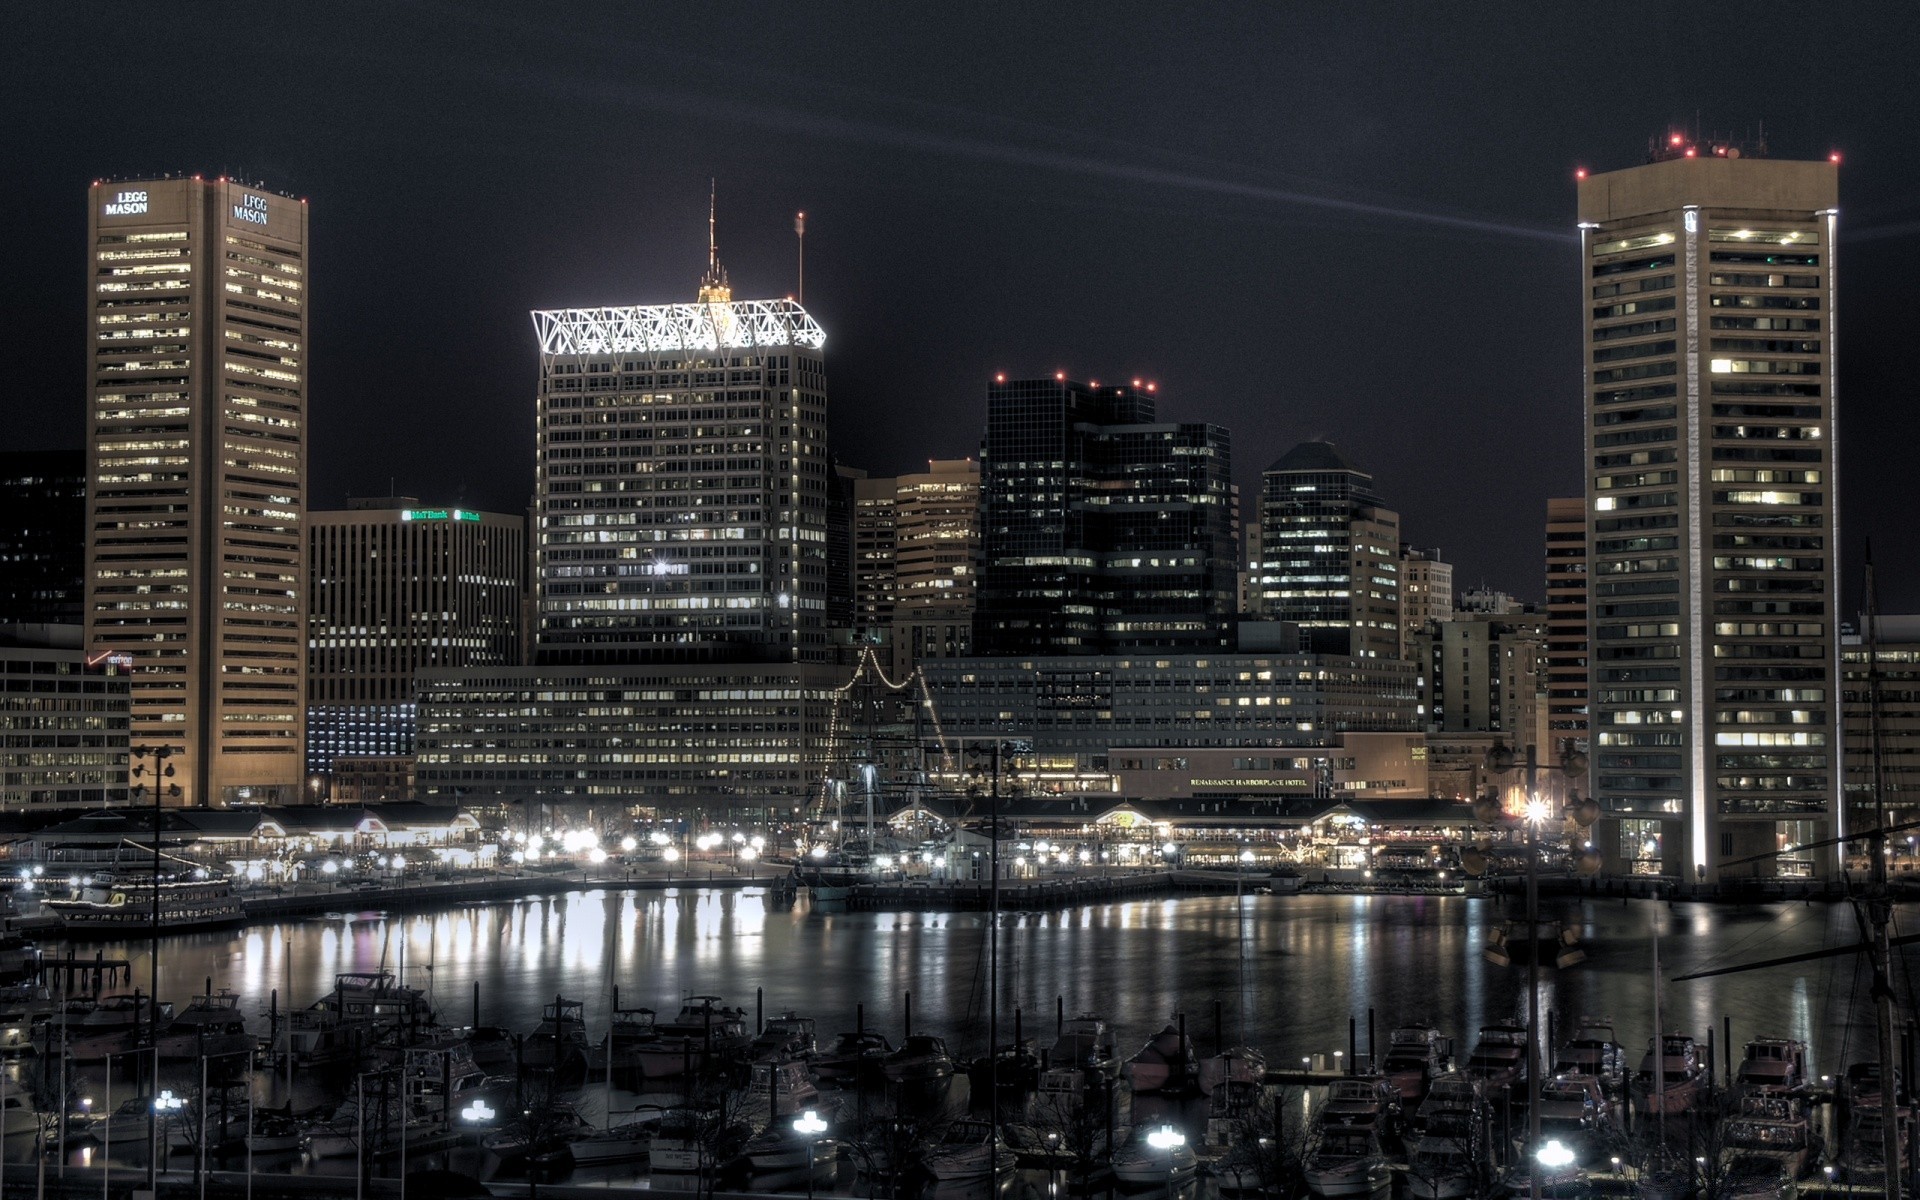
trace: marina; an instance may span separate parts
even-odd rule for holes
[[[1076,1172],[1112,1186],[1253,1190],[1263,1137],[1293,1146],[1289,1179],[1319,1195],[1497,1194],[1524,1126],[1524,971],[1487,960],[1512,918],[1501,897],[1188,892],[1001,913],[999,1054],[988,1058],[985,912],[851,909],[753,882],[732,888],[585,888],[391,914],[370,908],[161,938],[159,1098],[174,1100],[168,1164],[227,1169],[249,1148],[307,1186],[401,1172],[398,1156],[504,1187],[662,1185],[677,1152],[707,1185],[769,1191],[863,1189],[876,1171],[939,1190],[999,1177],[1010,1188]],[[1579,1147],[1583,1189],[1605,1191],[1650,1153],[1648,1118],[1664,1114],[1697,1139],[1704,1111],[1750,1145],[1740,1171],[1762,1171],[1767,1144],[1789,1143],[1788,1166],[1817,1191],[1827,1166],[1861,1173],[1873,1029],[1858,966],[1849,960],[1665,987],[1671,1079],[1649,1080],[1642,1060],[1650,1026],[1649,923],[1662,925],[1668,976],[1823,944],[1847,935],[1847,909],[1801,902],[1758,908],[1588,898],[1550,901],[1555,920],[1579,932],[1584,960],[1543,973],[1544,1125]],[[8,1067],[10,1095],[38,1095],[44,1124],[61,1085],[48,1074],[67,1019],[67,1165],[78,1171],[107,1156],[133,1180],[145,1159],[153,1007],[127,980],[148,978],[146,941],[48,943],[41,951],[55,979],[34,1049]],[[1455,1077],[1482,1102],[1469,1116],[1415,1120]],[[676,1121],[708,1121],[717,1102],[726,1130],[680,1153],[669,1148]],[[917,1153],[881,1154],[873,1117],[912,1122]],[[825,1122],[833,1167],[808,1166],[794,1121]],[[8,1159],[31,1162],[34,1142],[9,1126]],[[1770,1110],[1728,1108],[1734,1097],[1784,1100]],[[72,993],[97,987],[109,996],[96,1011]],[[998,1062],[999,1127],[987,1120]],[[59,1142],[57,1103],[40,1144]]]

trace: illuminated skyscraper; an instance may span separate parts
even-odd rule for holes
[[[540,347],[535,514],[538,608],[538,662],[581,665],[686,661],[825,662],[831,655],[827,625],[830,479],[822,329],[792,300],[735,300],[712,253],[696,303],[534,312]]]
[[[1724,860],[1799,845],[1830,835],[1839,790],[1837,568],[1833,328],[1837,168],[1832,162],[1772,161],[1677,137],[1648,164],[1586,178],[1579,185],[1586,390],[1594,787],[1613,822],[1603,847],[1614,869],[1711,880]],[[1809,873],[1831,863],[1831,851],[1768,860],[1781,873]]]
[[[1399,657],[1402,651],[1399,516],[1374,495],[1372,476],[1354,466],[1330,442],[1310,441],[1295,447],[1267,468],[1262,479],[1260,553],[1253,589],[1257,610],[1270,619],[1298,623],[1304,652],[1362,657]]]
[[[132,745],[170,746],[182,804],[285,803],[298,799],[303,781],[305,508],[308,296],[307,207],[304,202],[231,181],[174,178],[95,184],[89,192],[87,333],[89,379],[85,647],[90,658],[109,652],[132,655]]]

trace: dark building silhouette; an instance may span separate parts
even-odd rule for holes
[[[1205,650],[1227,647],[1237,592],[1229,436],[1219,425],[1157,423],[1152,386],[1106,386],[1058,378],[995,382],[988,388],[988,421],[982,459],[982,570],[975,626],[976,654],[1092,654],[1150,648]]]
[[[85,453],[79,450],[0,452],[0,624],[81,624],[84,611],[84,538],[86,482]]]

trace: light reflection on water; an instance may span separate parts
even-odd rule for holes
[[[249,1016],[266,1011],[269,988],[303,1007],[329,990],[336,972],[398,968],[404,951],[408,982],[431,989],[446,1021],[465,1023],[478,980],[483,1021],[529,1030],[556,992],[585,1001],[589,1027],[605,1028],[615,985],[623,1003],[672,1010],[686,994],[714,993],[751,1010],[762,986],[768,1015],[790,1008],[819,1018],[823,1035],[854,1025],[855,1005],[864,1004],[867,1022],[897,1039],[909,990],[917,1029],[948,1035],[957,1050],[975,1053],[984,1045],[986,1000],[985,914],[809,912],[807,905],[771,906],[762,892],[692,889],[661,892],[585,891],[395,917],[357,912],[163,940],[161,994],[183,1005],[207,978],[248,995]],[[1504,901],[1452,897],[1218,896],[1097,905],[1063,911],[1002,914],[1002,1023],[1021,1007],[1028,1032],[1050,1037],[1054,1006],[1107,1014],[1128,1052],[1180,1011],[1204,1053],[1214,1046],[1213,1004],[1222,1001],[1226,1041],[1245,1037],[1279,1063],[1347,1047],[1349,1016],[1357,1017],[1363,1050],[1370,1006],[1381,1041],[1394,1024],[1428,1018],[1453,1035],[1463,1055],[1480,1025],[1524,1010],[1526,967],[1494,968],[1479,957],[1489,929],[1504,918]],[[1742,908],[1596,901],[1546,903],[1547,914],[1580,928],[1590,960],[1567,971],[1544,970],[1542,1003],[1556,1012],[1562,1031],[1583,1016],[1610,1016],[1636,1056],[1651,1025],[1649,918],[1659,916],[1666,975],[1851,942],[1857,934],[1848,908],[1786,904]],[[1762,1035],[1800,1037],[1812,1044],[1817,1071],[1828,1072],[1870,1051],[1871,1020],[1863,974],[1854,960],[1841,957],[1744,976],[1667,985],[1667,1024],[1703,1039],[1730,1016],[1736,1041]],[[137,984],[147,980],[146,944],[137,942],[96,948],[133,960]]]

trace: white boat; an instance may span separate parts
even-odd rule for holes
[[[1373,1130],[1367,1127],[1332,1126],[1321,1129],[1315,1143],[1309,1150],[1302,1164],[1302,1177],[1312,1195],[1324,1198],[1370,1196],[1391,1184],[1392,1173]]]
[[[19,1094],[8,1094],[0,1108],[0,1136],[9,1137],[39,1133],[42,1128],[42,1115]],[[74,1124],[70,1117],[69,1125]]]
[[[44,907],[60,920],[63,934],[70,937],[126,937],[154,930],[156,914],[160,927],[171,933],[219,927],[242,922],[245,912],[228,876],[182,860],[165,859],[157,878],[152,866],[124,862],[81,879],[68,896],[44,901]]]
[[[1707,1085],[1704,1065],[1694,1039],[1684,1034],[1670,1033],[1655,1040],[1656,1044],[1651,1044],[1632,1082],[1631,1095],[1635,1109],[1642,1114],[1683,1113],[1692,1109]]]
[[[595,1133],[595,1129],[568,1105],[554,1105],[527,1114],[484,1136],[480,1142],[486,1151],[504,1165],[523,1162],[530,1158],[552,1155]]]
[[[1618,1092],[1625,1084],[1627,1077],[1626,1052],[1616,1039],[1611,1019],[1588,1017],[1581,1021],[1573,1037],[1556,1052],[1553,1066],[1554,1072],[1569,1072],[1596,1077],[1608,1091]]]
[[[1413,1025],[1392,1029],[1386,1054],[1380,1072],[1395,1088],[1404,1104],[1416,1104],[1423,1098],[1431,1080],[1443,1073],[1452,1051],[1451,1041],[1431,1025]]]
[[[569,1150],[576,1166],[588,1167],[607,1163],[633,1161],[648,1156],[661,1121],[659,1113],[595,1131],[571,1143]]]
[[[239,1009],[240,996],[222,988],[220,992],[195,997],[166,1027],[159,1041],[160,1056],[164,1060],[191,1060],[204,1056],[210,1059],[251,1054],[256,1047],[256,1039],[247,1031],[244,1018]]]
[[[744,1145],[752,1133],[745,1125],[731,1127],[712,1137],[718,1115],[689,1108],[677,1108],[664,1113],[654,1135],[649,1157],[649,1176],[667,1181],[664,1186],[682,1186],[686,1177],[707,1175]]]
[[[684,1002],[677,1016],[669,1021],[656,1021],[654,1025],[655,1038],[635,1045],[630,1055],[648,1080],[676,1077],[694,1070],[714,1058],[744,1055],[751,1046],[752,1036],[747,1032],[746,1015],[742,1009],[725,1007],[717,996],[695,996]]]
[[[431,1007],[420,989],[399,985],[389,971],[336,973],[334,989],[308,1008],[289,1013],[288,1038],[297,1065],[306,1066],[352,1060],[392,1029],[425,1027],[432,1023]]]
[[[35,1034],[42,1055],[56,1055],[63,1035],[67,1054],[75,1062],[99,1061],[148,1043],[156,1017],[151,997],[137,993],[104,996],[88,1010],[70,1005],[65,1014],[56,1014]],[[164,1002],[158,1006],[157,1025],[164,1031],[173,1019],[172,1005]]]
[[[255,1113],[245,1139],[245,1146],[252,1153],[259,1155],[298,1152],[302,1143],[302,1132],[298,1124],[285,1112],[262,1110]]]
[[[820,1107],[820,1093],[803,1060],[795,1058],[782,1061],[761,1061],[751,1064],[745,1108],[756,1123],[776,1124],[799,1113]]]
[[[982,1179],[1010,1173],[1016,1165],[1015,1157],[998,1132],[988,1121],[962,1120],[948,1124],[938,1137],[924,1148],[923,1167],[936,1183],[949,1183]]]
[[[1063,1022],[1059,1036],[1047,1053],[1049,1069],[1076,1068],[1091,1071],[1109,1078],[1117,1077],[1121,1066],[1113,1033],[1104,1018],[1096,1014],[1084,1013]]]

